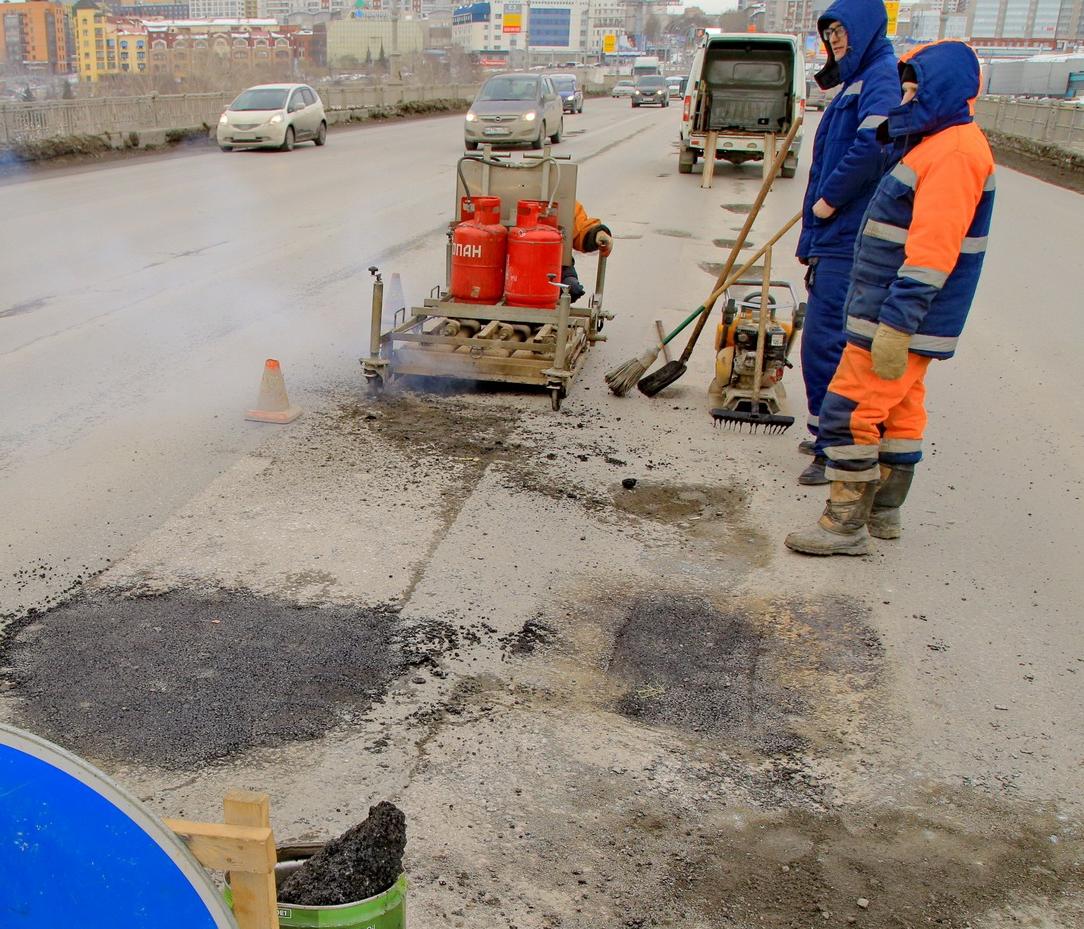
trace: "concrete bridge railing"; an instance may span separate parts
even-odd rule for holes
[[[1032,101],[998,97],[985,97],[976,101],[976,119],[984,130],[1029,141],[1041,145],[1049,145],[1078,156],[1084,156],[1084,105],[1054,101]]]
[[[231,93],[207,93],[201,94],[158,95],[0,104],[0,145],[84,135],[122,134],[152,130],[182,130],[216,125],[222,112],[235,95]],[[329,86],[318,88],[333,123],[335,111],[359,111],[368,108],[393,106],[401,103],[442,99],[472,99],[478,88],[476,84],[416,85],[386,83],[378,86]]]

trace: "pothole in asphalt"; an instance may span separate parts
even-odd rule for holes
[[[171,768],[189,768],[248,749],[317,738],[333,727],[366,713],[411,659],[394,644],[398,618],[394,609],[301,608],[279,601],[244,594],[175,592],[160,596],[127,598],[95,593],[38,616],[8,637],[3,653],[10,696],[16,698],[14,723],[89,758],[140,761]]]
[[[380,401],[367,404],[345,403],[330,415],[335,431],[341,434],[356,432],[373,434],[405,450],[411,457],[422,456],[435,457],[444,462],[483,463],[496,458],[513,457],[519,447],[508,444],[508,438],[519,423],[523,411],[509,406],[467,402],[460,398],[439,393],[403,392],[385,395]]]
[[[839,815],[819,815],[801,810],[772,813],[736,810],[722,816],[718,827],[702,834],[699,848],[674,878],[678,895],[705,915],[711,925],[754,924],[771,929],[806,929],[809,925],[899,927],[935,926],[957,929],[989,924],[983,918],[1000,909],[1013,925],[1023,922],[1004,908],[1040,900],[1048,903],[1079,894],[1083,876],[1079,830],[1059,821],[1052,815],[995,806],[959,792],[898,808],[855,810]]]
[[[727,558],[741,557],[745,561],[763,564],[770,560],[777,547],[762,530],[748,522],[748,490],[740,485],[681,485],[659,484],[640,481],[631,490],[617,484],[610,489],[615,508],[631,515],[673,525],[687,537]]]
[[[732,249],[737,243],[738,239],[726,238],[713,239],[713,243],[716,247]],[[748,249],[754,247],[754,243],[747,240],[742,244],[741,249]]]
[[[724,263],[710,262],[703,261],[698,263],[699,268],[710,275],[714,278],[718,278],[724,267]],[[743,276],[743,280],[755,279],[763,276],[764,268],[762,265],[756,265],[748,270]]]
[[[736,204],[721,204],[721,208],[728,211],[741,214],[747,214],[752,210],[753,206],[752,204],[735,203]]]
[[[607,670],[627,687],[617,709],[625,716],[649,723],[723,737],[725,742],[768,755],[791,755],[838,737],[840,718],[855,710],[855,702],[878,681],[883,647],[868,623],[867,608],[846,598],[815,600],[765,600],[735,597],[724,609],[700,598],[660,592],[641,596],[630,602],[615,636]]]
[[[693,234],[689,231],[676,229],[656,229],[656,233],[663,236],[683,238],[692,238]]]

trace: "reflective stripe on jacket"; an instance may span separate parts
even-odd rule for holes
[[[889,113],[888,136],[902,141],[905,156],[880,182],[864,217],[858,241],[846,307],[848,341],[868,348],[880,322],[913,335],[909,350],[936,358],[952,357],[975,295],[989,234],[995,190],[994,161],[986,138],[973,120],[970,103],[978,89],[978,63],[973,51],[961,42],[944,42],[921,47],[905,61],[916,69],[919,90],[916,100]]]

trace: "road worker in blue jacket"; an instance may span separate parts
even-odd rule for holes
[[[901,534],[900,509],[908,493],[921,451],[926,420],[924,379],[931,360],[952,358],[975,295],[986,249],[994,202],[995,165],[988,143],[972,114],[980,83],[979,62],[973,49],[960,41],[942,41],[908,51],[899,64],[903,103],[891,110],[879,134],[903,156],[878,185],[861,225],[846,308],[846,347],[822,405],[819,438],[827,457],[831,493],[824,513],[813,527],[787,535],[786,546],[806,554],[867,554],[871,537],[896,540]]]
[[[800,450],[816,456],[798,479],[803,484],[826,484],[824,455],[816,442],[821,405],[844,346],[844,304],[849,284],[855,241],[861,219],[876,186],[887,167],[886,150],[876,138],[877,126],[900,100],[899,81],[894,53],[886,36],[887,16],[883,0],[836,0],[818,20],[818,30],[827,51],[828,64],[814,76],[822,89],[841,88],[821,117],[815,138],[797,256],[808,268],[806,280],[808,291],[807,313],[801,347],[802,370],[806,388],[809,430],[815,439],[801,443]]]

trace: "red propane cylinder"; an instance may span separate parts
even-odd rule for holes
[[[500,223],[501,201],[498,196],[462,196],[460,207],[460,221],[476,221],[488,224]]]
[[[558,228],[557,215],[558,204],[554,203],[551,209],[547,210],[547,201],[525,199],[517,201],[517,213],[516,226],[523,227],[530,227],[538,225],[545,225]]]
[[[508,304],[546,309],[554,309],[560,295],[560,289],[553,285],[560,283],[564,243],[562,234],[556,226],[555,213],[552,226],[546,218],[540,222],[539,213],[546,207],[542,201],[520,201],[517,205],[517,225],[509,233],[505,299]],[[532,224],[524,226],[524,221]]]
[[[461,204],[461,216],[467,220],[459,223],[453,231],[450,284],[449,291],[454,299],[481,303],[497,303],[504,292],[508,231],[500,222],[500,199],[496,197],[463,197]]]

